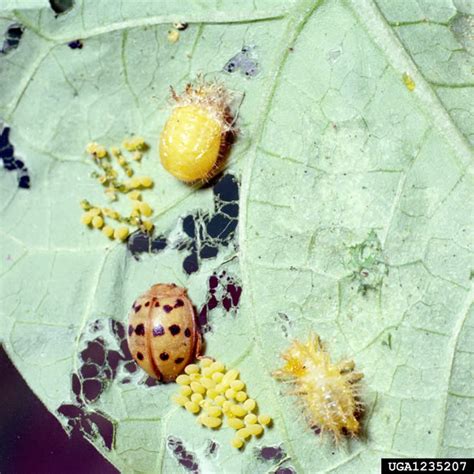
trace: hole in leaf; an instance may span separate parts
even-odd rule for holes
[[[58,15],[65,13],[71,9],[74,5],[74,0],[49,0],[50,6],[53,11]]]
[[[147,252],[152,253],[160,252],[169,246],[179,251],[187,252],[188,254],[183,260],[183,269],[188,275],[198,271],[202,260],[216,257],[222,247],[228,247],[234,243],[235,235],[238,222],[238,213],[239,185],[236,177],[231,174],[226,174],[216,181],[213,186],[214,200],[214,212],[209,212],[200,210],[181,219],[182,234],[180,239],[174,243],[169,242],[167,236],[162,235],[152,238],[148,235],[139,231],[132,234],[127,243],[128,248],[134,257],[138,259],[139,254]]]
[[[5,55],[18,48],[21,39],[23,35],[24,29],[23,25],[16,23],[12,23],[7,29],[5,33],[5,39],[1,48],[0,53]]]
[[[167,440],[167,444],[168,448],[172,453],[175,458],[182,467],[187,471],[196,474],[200,473],[199,466],[195,454],[187,450],[186,449],[182,441],[178,438],[173,436],[169,436]]]
[[[279,461],[284,458],[285,454],[284,449],[280,446],[266,446],[256,450],[258,458],[263,461]]]
[[[10,129],[9,127],[3,125],[0,120],[0,160],[2,160],[4,168],[8,171],[14,171],[17,173],[18,187],[25,189],[30,188],[30,179],[27,168],[22,160],[15,156],[14,152],[14,148],[9,139]]]
[[[214,273],[208,280],[208,294],[206,302],[198,313],[198,322],[204,334],[211,330],[208,318],[209,313],[216,308],[221,307],[228,313],[236,315],[242,292],[242,288],[239,282],[235,276],[224,271],[220,273]]]

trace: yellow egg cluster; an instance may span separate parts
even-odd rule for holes
[[[132,168],[120,148],[115,146],[110,148],[110,154],[105,147],[96,143],[90,143],[86,148],[95,164],[101,169],[102,173],[94,172],[92,176],[96,178],[101,185],[105,187],[105,194],[112,201],[117,201],[117,193],[127,194],[132,202],[132,210],[128,216],[122,216],[118,211],[105,207],[96,206],[85,200],[81,201],[81,206],[85,212],[80,219],[82,223],[92,228],[101,230],[105,237],[125,241],[131,232],[129,226],[134,226],[144,232],[151,233],[153,229],[153,222],[144,218],[152,216],[153,210],[147,202],[143,201],[141,191],[152,187],[154,183],[151,177],[147,176],[136,177]],[[133,137],[124,141],[123,146],[128,152],[132,153],[131,160],[140,161],[149,147],[142,137]],[[119,181],[119,173],[113,165],[114,159],[122,170],[124,175],[131,179]],[[114,228],[110,222],[106,223],[107,218],[115,221],[123,225]]]
[[[248,397],[244,383],[239,378],[239,371],[235,369],[226,370],[223,363],[205,358],[198,364],[190,364],[185,369],[185,373],[177,377],[176,381],[180,386],[180,392],[173,396],[173,401],[191,413],[198,414],[198,422],[208,428],[215,429],[220,427],[225,416],[227,425],[236,431],[235,435],[231,442],[232,446],[238,449],[242,448],[247,440],[252,436],[259,436],[264,432],[264,427],[270,424],[272,420],[269,415],[258,415],[258,408],[255,400]]]

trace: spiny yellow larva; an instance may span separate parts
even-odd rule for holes
[[[206,82],[199,78],[195,84],[187,84],[183,95],[177,95],[175,91],[171,89],[172,97],[176,104],[161,134],[159,146],[160,159],[165,169],[181,181],[190,182],[209,179],[219,172],[223,165],[231,140],[231,135],[236,132],[232,125],[232,115],[230,107],[231,95],[222,84],[215,82]]]
[[[304,404],[306,416],[311,425],[319,427],[321,432],[330,431],[337,442],[344,434],[357,435],[360,429],[360,425],[358,419],[362,406],[358,398],[359,392],[359,382],[364,374],[354,371],[355,363],[350,360],[344,360],[336,364],[331,363],[329,354],[325,351],[317,335],[312,334],[307,343],[295,341],[281,356],[287,362],[272,375],[279,380],[290,382],[294,385],[294,389],[291,393],[299,397]]]

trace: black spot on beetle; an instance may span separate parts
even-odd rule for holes
[[[153,328],[153,336],[155,337],[163,335],[165,331],[163,326],[162,325],[158,325]]]
[[[176,358],[175,361],[176,364],[181,364],[184,360],[184,358],[180,357],[178,358]]]
[[[148,301],[145,303],[145,307],[149,307],[150,305],[150,301]]]
[[[162,352],[160,355],[160,359],[163,361],[165,361],[169,359],[169,354],[165,352]]]
[[[135,329],[135,332],[137,336],[144,336],[145,334],[145,329],[144,324],[141,323],[137,325]]]
[[[175,324],[174,324],[169,327],[169,329],[170,333],[174,336],[180,333],[180,329],[179,325]]]
[[[143,354],[141,352],[137,352],[137,357],[139,360],[143,360],[144,358]]]
[[[164,304],[163,309],[165,313],[170,313],[173,309],[173,307],[169,305],[165,305]]]
[[[155,307],[159,307],[160,305],[159,301],[155,301],[154,305]]]
[[[141,309],[141,305],[137,305],[133,307],[135,308],[134,309],[135,313],[136,313]]]
[[[184,333],[186,337],[190,337],[191,335],[191,330],[189,328],[186,328],[185,332],[184,330]]]
[[[184,306],[184,303],[182,299],[177,299],[175,304],[174,307],[174,308],[178,308]]]
[[[133,334],[134,330],[133,326],[131,325],[129,325],[128,330],[128,335],[131,336]]]

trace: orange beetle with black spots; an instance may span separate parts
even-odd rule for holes
[[[185,289],[172,284],[156,284],[145,293],[136,299],[129,314],[128,343],[131,354],[140,367],[153,377],[164,382],[173,382],[186,366],[200,356],[201,350],[201,334],[196,319],[194,309]]]

